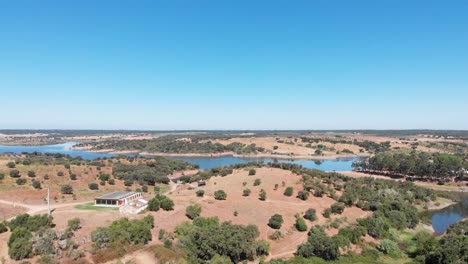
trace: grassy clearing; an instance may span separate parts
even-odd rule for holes
[[[80,210],[87,210],[102,211],[106,211],[111,210],[116,211],[119,209],[114,207],[109,207],[95,206],[94,203],[88,203],[84,204],[77,205],[73,208]]]

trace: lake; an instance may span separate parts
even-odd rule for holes
[[[326,171],[351,171],[353,162],[358,160],[360,158],[351,158],[327,160],[293,160],[283,159],[261,158],[243,158],[231,156],[225,156],[221,157],[173,157],[173,158],[190,162],[199,165],[201,169],[209,169],[217,167],[250,162],[264,162],[266,163],[275,161],[292,163],[301,165],[307,168],[318,169]],[[92,160],[97,158],[112,157],[116,156],[115,154],[107,153],[99,153],[80,150],[72,150],[71,147],[78,143],[74,142],[69,142],[62,144],[39,146],[8,146],[0,145],[0,154],[8,153],[19,154],[23,152],[59,153],[69,155],[75,157],[79,156],[83,158]]]
[[[432,222],[432,226],[437,234],[444,234],[447,228],[451,225],[463,219],[468,218],[468,193],[462,193],[462,201],[442,209],[438,210],[431,211],[426,214],[431,218]]]

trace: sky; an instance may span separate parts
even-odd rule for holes
[[[0,0],[0,129],[139,129],[146,130],[265,129],[468,129],[468,0],[439,1],[399,0],[364,1],[310,0],[306,1],[282,0],[204,0],[124,1],[110,0],[50,1]]]

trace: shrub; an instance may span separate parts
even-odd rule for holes
[[[0,234],[8,231],[8,229],[6,225],[4,223],[0,222]]]
[[[276,230],[273,234],[268,237],[272,240],[277,240],[282,238],[283,237],[282,233],[278,230]]]
[[[203,197],[205,193],[205,191],[203,190],[200,190],[196,191],[196,196],[199,197]]]
[[[77,180],[77,175],[73,173],[71,174],[70,175],[70,180]]]
[[[0,173],[0,181],[4,179],[5,175],[4,173]]]
[[[9,162],[5,165],[9,168],[15,168],[16,167],[16,163],[14,162]]]
[[[19,178],[16,180],[16,184],[19,185],[24,185],[27,181],[27,180],[23,178]]]
[[[377,248],[383,253],[396,258],[401,256],[401,252],[397,244],[393,241],[388,239],[384,239]]]
[[[345,204],[344,204],[340,202],[336,203],[334,203],[331,207],[331,213],[336,214],[342,214],[345,208]]]
[[[24,228],[16,228],[12,233],[8,242],[8,246],[9,248],[8,252],[10,257],[15,260],[21,260],[26,258],[30,258],[33,254],[33,247],[31,239],[33,234]]]
[[[64,176],[64,172],[62,171],[58,171],[57,174],[57,176],[61,176],[60,177]]]
[[[316,214],[316,210],[312,208],[308,209],[305,213],[304,218],[310,221],[315,221],[317,218]]]
[[[322,258],[326,260],[336,260],[339,256],[339,247],[332,238],[328,237],[322,229],[318,228],[315,228],[311,230],[308,241],[305,243],[300,245],[296,254],[305,258],[316,256]]]
[[[36,177],[36,175],[34,171],[28,171],[27,175],[29,176],[27,177]]]
[[[199,217],[202,209],[200,205],[198,204],[193,204],[195,205],[191,205],[186,208],[186,215],[188,218],[193,220],[194,219],[197,217]]]
[[[68,185],[63,185],[61,188],[61,193],[64,194],[73,194],[73,190],[72,186]]]
[[[284,192],[284,195],[289,197],[293,195],[293,191],[294,191],[292,187],[287,187]]]
[[[261,180],[259,179],[255,179],[254,184],[253,182],[253,186],[259,186],[261,184]]]
[[[274,190],[276,191],[278,189],[279,185],[277,184],[274,185]]]
[[[248,189],[244,189],[243,192],[243,196],[249,196],[251,194],[251,190],[247,188]]]
[[[19,171],[15,169],[16,170],[11,170],[9,173],[10,177],[17,178],[19,178],[21,176]]]
[[[49,178],[50,178],[48,174],[45,174],[44,177],[45,180],[49,180]]]
[[[301,190],[301,192],[300,190],[297,197],[302,200],[304,200],[304,201],[308,199],[310,194],[309,192],[305,190]]]
[[[33,181],[32,184],[33,188],[37,189],[41,189],[41,183],[38,181]]]
[[[89,183],[88,186],[90,190],[98,190],[99,189],[99,185],[96,183]]]
[[[99,180],[104,181],[108,181],[110,179],[110,175],[108,174],[102,174],[99,176]]]
[[[268,226],[269,226],[274,229],[280,229],[284,221],[282,215],[276,214],[269,219]]]
[[[331,210],[332,209],[328,208],[324,210],[323,216],[326,218],[330,218],[331,214]]]
[[[158,211],[160,208],[160,203],[158,199],[157,198],[153,198],[148,201],[148,207],[147,207],[149,211]]]
[[[67,227],[68,230],[75,231],[81,228],[81,222],[79,218],[75,218],[68,220]]]
[[[303,232],[307,231],[307,226],[303,218],[299,216],[296,216],[296,219],[295,226],[298,231]]]
[[[173,210],[174,204],[174,202],[170,199],[166,197],[163,198],[165,199],[161,199],[160,202],[160,206],[163,210],[168,211]]]
[[[262,189],[260,192],[259,198],[261,201],[265,201],[267,197],[266,191]]]
[[[256,170],[255,169],[251,169],[250,168],[249,173],[248,175],[251,176],[256,175]]]
[[[108,182],[109,185],[115,185],[115,180],[113,179],[109,179]]]
[[[143,185],[142,188],[142,192],[147,193],[148,191],[148,186],[147,185]]]
[[[226,200],[227,196],[226,192],[222,190],[219,190],[215,192],[214,195],[215,199],[218,200]]]

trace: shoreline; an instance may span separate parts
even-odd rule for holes
[[[197,157],[201,158],[224,157],[232,157],[248,159],[265,158],[275,159],[290,160],[328,160],[347,159],[362,158],[370,156],[365,154],[352,154],[340,155],[316,156],[296,155],[292,156],[285,154],[258,153],[256,154],[237,154],[233,152],[213,153],[174,153],[156,152],[152,152],[133,150],[125,150],[119,151],[112,149],[93,150],[88,147],[71,147],[68,149],[73,150],[86,151],[96,153],[106,153],[119,155],[122,154],[132,154],[146,156],[154,156],[177,157]]]

